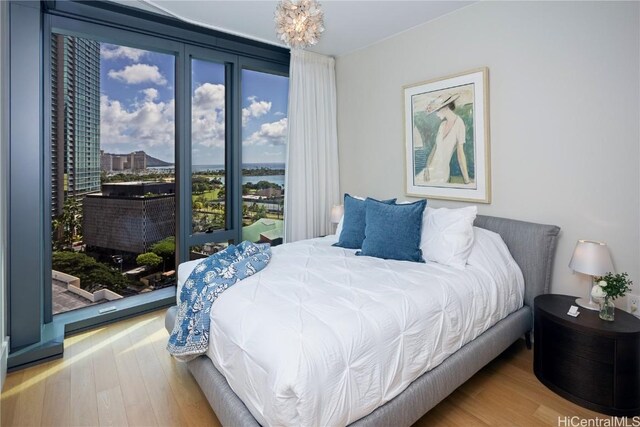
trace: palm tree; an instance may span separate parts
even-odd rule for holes
[[[82,231],[82,207],[78,201],[73,196],[65,200],[62,214],[58,215],[53,222],[53,228],[57,230],[57,242],[62,245],[71,246],[76,241],[81,239]]]

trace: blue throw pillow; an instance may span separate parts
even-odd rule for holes
[[[335,246],[352,249],[360,249],[365,236],[365,200],[358,199],[347,194],[344,194],[344,214],[343,227],[338,242],[332,246]],[[396,199],[381,201],[370,199],[383,204],[391,204],[395,203]]]
[[[426,204],[426,200],[422,200],[409,204],[392,205],[381,203],[368,198],[365,203],[366,217],[365,239],[362,244],[362,250],[355,254],[388,259],[402,260],[425,263],[420,246],[423,214]]]

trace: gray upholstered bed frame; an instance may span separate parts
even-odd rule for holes
[[[559,227],[488,216],[478,216],[474,225],[499,233],[509,248],[513,257],[522,270],[525,281],[524,306],[496,324],[474,340],[468,343],[438,366],[418,378],[399,395],[363,418],[354,422],[351,426],[368,426],[411,425],[517,340],[532,330],[533,302],[535,297],[549,291]],[[188,368],[196,379],[221,423],[225,426],[255,426],[259,425],[244,404],[231,389],[223,375],[216,369],[208,357],[202,356],[188,363]],[[167,329],[172,331],[177,308],[173,307],[168,310],[165,322]]]

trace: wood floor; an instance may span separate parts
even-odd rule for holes
[[[65,340],[65,354],[63,359],[9,374],[0,400],[1,426],[95,426],[99,425],[122,426],[220,426],[218,421],[196,383],[184,365],[173,360],[164,349],[168,335],[163,325],[164,311],[159,311],[70,337]],[[532,371],[532,351],[525,350],[523,342],[515,344],[417,422],[415,426],[469,426],[480,425],[517,426],[558,425],[558,416],[578,416],[584,418],[604,417],[577,406],[554,394],[537,381]]]

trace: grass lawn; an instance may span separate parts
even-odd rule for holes
[[[207,201],[217,201],[219,197],[218,197],[220,189],[213,189],[215,190],[210,190],[205,192],[201,194],[193,194],[192,196],[192,200],[195,201],[201,198],[202,196]]]

